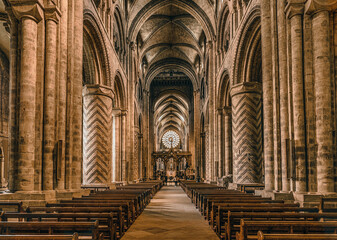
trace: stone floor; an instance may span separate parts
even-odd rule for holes
[[[217,240],[219,239],[209,226],[207,221],[203,218],[187,196],[180,187],[170,186],[164,186],[156,195],[148,206],[122,238],[122,240],[136,240],[140,239],[153,240],[171,239],[178,240],[185,240],[189,239],[194,240]]]

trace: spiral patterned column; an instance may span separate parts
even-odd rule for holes
[[[113,96],[112,89],[97,85],[86,85],[83,91],[83,185],[94,184],[109,184],[111,181],[111,175],[112,171],[111,167],[112,153],[112,118]]]

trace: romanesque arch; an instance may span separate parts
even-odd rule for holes
[[[263,166],[262,141],[263,132],[262,129],[262,96],[261,73],[261,45],[260,12],[258,8],[252,10],[241,33],[241,37],[238,45],[234,65],[233,85],[231,87],[231,97],[233,122],[232,120],[233,130],[233,181],[236,183],[261,183],[263,180],[262,164]]]
[[[113,167],[115,167],[113,147],[112,142],[114,141],[113,120],[112,114],[113,108],[114,95],[111,87],[112,83],[110,79],[110,66],[107,52],[105,48],[105,44],[99,27],[94,17],[89,13],[85,13],[84,18],[84,31],[83,70],[83,81],[84,85],[83,90],[83,185],[99,184],[108,185],[114,180],[115,176]]]

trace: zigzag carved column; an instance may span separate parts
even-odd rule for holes
[[[112,118],[113,94],[111,89],[98,85],[86,85],[83,91],[83,184],[109,184],[111,181],[111,171],[112,149]]]
[[[233,177],[234,183],[258,183],[262,182],[262,105],[261,92],[262,88],[260,83],[254,82],[245,82],[232,87],[231,94],[232,98],[233,124],[232,128],[233,132]]]

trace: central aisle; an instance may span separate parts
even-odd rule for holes
[[[178,186],[164,186],[151,201],[144,211],[126,233],[122,240],[136,240],[140,239],[153,240],[160,240],[164,239],[179,240],[185,239],[198,240],[217,240],[219,239],[211,229],[206,220],[201,215],[182,189]]]

